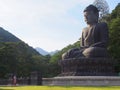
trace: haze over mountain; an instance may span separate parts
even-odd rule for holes
[[[50,53],[46,51],[41,48],[37,47],[35,48],[40,54],[45,55],[49,54]]]
[[[49,52],[41,48],[37,47],[35,48],[40,54],[45,55],[43,56],[50,54],[48,55],[53,55],[59,51],[57,50]]]

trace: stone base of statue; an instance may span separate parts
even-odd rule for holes
[[[115,74],[114,67],[115,61],[111,60],[113,59],[107,58],[83,58],[73,59],[74,58],[70,59],[62,60],[58,63],[60,64],[62,68],[62,72],[58,77],[50,78],[43,78],[43,83],[41,84],[45,85],[49,85],[66,86],[116,86],[120,85],[120,77],[116,75],[118,74],[116,72]]]
[[[115,74],[114,67],[115,61],[113,59],[107,58],[81,58],[75,59],[73,58],[71,59],[62,60],[58,63],[61,65],[62,71],[62,73],[58,76],[116,76],[117,74],[116,72]]]

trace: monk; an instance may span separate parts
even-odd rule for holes
[[[87,22],[87,27],[85,27],[82,31],[81,41],[80,39],[81,44],[80,48],[77,48],[71,49],[66,52],[62,55],[62,60],[72,58],[76,58],[85,57],[89,58],[94,57],[108,57],[107,48],[109,38],[108,33],[108,27],[106,23],[104,22],[98,23],[99,15],[99,10],[93,5],[89,5],[89,6],[85,8],[84,13],[84,17],[86,24]]]

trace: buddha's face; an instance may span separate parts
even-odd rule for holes
[[[93,24],[98,22],[98,14],[97,14],[92,11],[85,11],[84,14],[84,18],[86,23],[89,24]]]

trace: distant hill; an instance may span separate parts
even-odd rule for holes
[[[35,48],[40,54],[44,55],[48,55],[50,53],[46,51],[41,48],[37,47]]]
[[[59,51],[57,50],[49,52],[41,48],[37,47],[35,49],[41,54],[45,56],[45,55],[49,55],[48,54],[52,56],[53,55]]]

